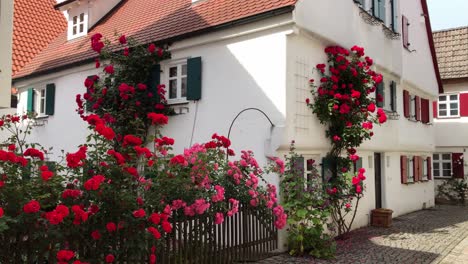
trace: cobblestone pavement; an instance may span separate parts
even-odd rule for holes
[[[468,207],[450,206],[445,205],[430,209],[412,213],[393,219],[393,226],[387,229],[370,227],[363,228],[353,231],[349,239],[338,243],[336,259],[327,261],[308,258],[294,258],[284,254],[258,262],[257,264],[270,264],[289,263],[294,264],[325,263],[369,263],[376,264],[385,263],[414,264],[419,263],[468,264]]]

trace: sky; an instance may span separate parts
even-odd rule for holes
[[[468,0],[427,0],[428,4],[431,23],[432,29],[434,31],[444,29],[464,26],[468,26]]]

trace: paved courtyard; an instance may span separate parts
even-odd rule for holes
[[[435,208],[408,214],[394,219],[393,226],[389,229],[369,227],[353,231],[351,238],[338,244],[336,259],[327,261],[308,258],[294,258],[287,255],[280,255],[257,263],[262,264],[291,263],[295,264],[318,263],[391,263],[414,264],[419,263],[468,264],[468,207],[450,206],[439,206]]]

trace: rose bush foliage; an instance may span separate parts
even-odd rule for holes
[[[359,201],[363,195],[365,175],[365,169],[356,167],[356,163],[359,159],[356,149],[365,141],[372,138],[374,124],[382,124],[388,120],[384,110],[376,107],[376,102],[382,102],[383,98],[379,95],[375,96],[373,94],[376,90],[376,86],[382,82],[382,75],[372,70],[373,60],[364,54],[364,48],[354,45],[350,50],[337,46],[332,46],[324,49],[328,59],[327,64],[320,64],[316,66],[321,78],[317,83],[311,78],[310,83],[312,88],[313,102],[307,98],[306,102],[321,123],[326,126],[326,135],[331,144],[331,149],[327,156],[331,163],[331,177],[326,188],[331,200],[331,215],[340,236],[349,232],[355,217]]]
[[[76,152],[64,154],[62,161],[57,163],[47,162],[47,151],[37,145],[28,144],[24,136],[30,133],[30,117],[6,116],[0,119],[0,128],[10,130],[13,135],[0,151],[0,243],[5,246],[0,252],[0,262],[32,263],[47,260],[51,263],[109,263],[125,261],[131,263],[142,261],[157,263],[158,248],[175,228],[174,222],[189,220],[199,216],[209,216],[216,225],[237,213],[241,204],[274,216],[276,228],[285,227],[287,217],[282,207],[278,203],[275,186],[266,183],[263,177],[269,172],[280,173],[284,172],[284,164],[278,159],[266,168],[260,168],[251,151],[242,151],[240,157],[236,160],[229,140],[223,136],[214,134],[209,142],[194,145],[177,155],[172,153],[174,139],[161,135],[160,128],[168,124],[170,109],[165,103],[165,89],[161,84],[151,88],[146,81],[153,65],[170,56],[168,51],[158,48],[154,44],[144,47],[123,36],[119,36],[118,43],[103,41],[101,34],[91,37],[92,48],[101,54],[101,59],[96,61],[96,67],[103,70],[102,74],[85,79],[87,93],[76,96],[77,112],[88,125],[90,132],[86,143],[78,147]],[[231,160],[226,160],[226,154],[231,156]],[[24,125],[28,129],[18,129]]]

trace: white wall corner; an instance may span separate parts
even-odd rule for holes
[[[265,140],[264,148],[265,150],[264,152],[266,157],[277,157],[277,150],[280,146],[281,144],[281,140],[283,137],[285,130],[285,126],[283,125],[276,125],[270,128],[270,136],[269,138]]]

